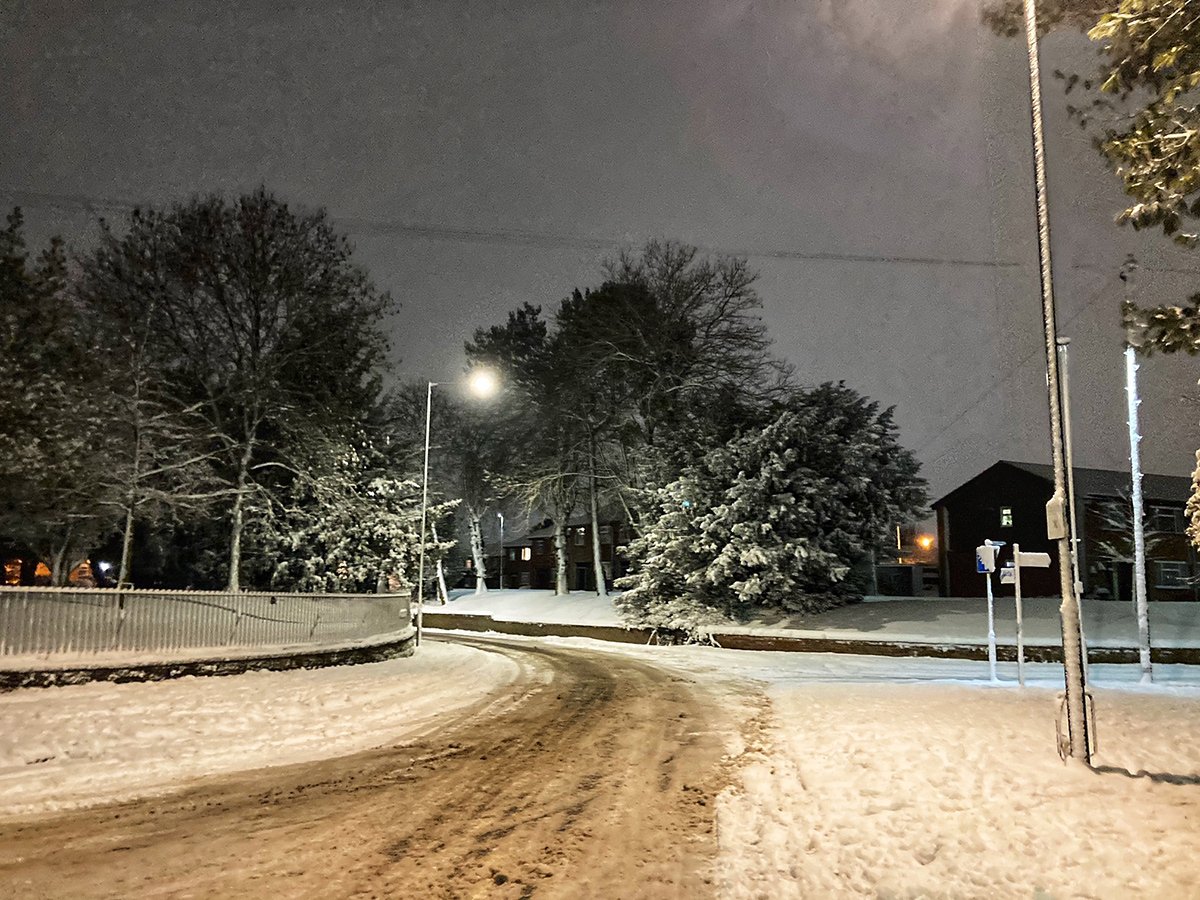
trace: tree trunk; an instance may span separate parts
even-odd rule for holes
[[[53,550],[51,557],[51,585],[58,587],[64,586],[67,582],[71,569],[68,555],[70,551],[71,539],[73,528],[68,527],[61,543]]]
[[[593,438],[590,443],[589,450],[589,498],[592,540],[594,573],[597,595],[602,598],[607,597],[607,590],[602,562],[601,545],[599,527],[599,519],[597,481],[595,465],[595,443]]]
[[[555,596],[565,596],[569,595],[567,551],[567,543],[565,519],[555,521],[554,532],[554,540],[556,568]]]
[[[129,584],[133,541],[134,518],[134,509],[135,501],[131,493],[128,506],[127,505],[120,563],[118,570],[117,585]]]
[[[440,554],[436,562],[437,583],[439,600],[440,605],[445,605],[448,601],[448,591],[444,571],[443,562]],[[430,523],[431,534],[435,544],[439,542],[439,539],[435,524]]]
[[[486,576],[486,565],[481,524],[481,513],[469,509],[471,547],[476,573],[476,595],[481,595],[487,593]]]
[[[239,461],[237,480],[237,489],[235,494],[230,539],[229,572],[227,590],[230,594],[240,592],[240,575],[241,547],[244,525],[245,499],[248,492],[249,470],[252,457],[254,444],[252,439],[246,445]]]
[[[138,503],[138,491],[140,484],[143,438],[143,432],[141,418],[141,381],[135,378],[133,406],[131,412],[134,425],[134,445],[121,554],[118,570],[117,585],[124,585],[130,581],[130,576],[135,514]]]

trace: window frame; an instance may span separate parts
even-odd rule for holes
[[[1186,560],[1155,560],[1155,587],[1164,590],[1188,590],[1193,586],[1187,582],[1192,578],[1191,567]],[[1176,580],[1170,583],[1164,581],[1164,574],[1168,571],[1174,571]]]

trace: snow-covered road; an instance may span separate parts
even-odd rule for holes
[[[114,846],[169,867],[177,886],[234,885],[238,876],[303,887],[323,840],[354,876],[325,884],[327,897],[376,888],[405,871],[405,854],[421,861],[425,897],[471,890],[518,896],[535,884],[538,896],[609,896],[593,878],[600,871],[627,896],[819,897],[1200,897],[1200,868],[1193,849],[1200,836],[1200,670],[1179,666],[1157,666],[1158,685],[1139,685],[1135,666],[1092,666],[1100,745],[1095,771],[1063,765],[1053,749],[1059,666],[1032,664],[1029,688],[1015,686],[1013,665],[1001,665],[1002,684],[989,684],[986,663],[605,644],[581,639],[491,638],[472,648],[429,641],[415,660],[309,673],[259,673],[220,679],[31,691],[0,697],[1,794],[11,811],[45,809],[153,791],[212,772],[332,756],[379,744],[398,744],[408,769],[373,754],[206,781],[183,795],[112,810],[142,827],[120,825],[105,811],[8,826],[46,835],[56,868],[74,872],[73,891],[115,863]],[[253,863],[219,865],[171,860],[213,827],[232,829],[227,852],[266,841]],[[0,839],[11,855],[0,856],[0,876],[38,872],[38,856]],[[343,794],[356,809],[385,789],[397,815],[338,813]],[[242,810],[250,819],[209,818],[205,802]],[[82,836],[57,850],[73,820]],[[124,895],[155,891],[125,879]]]

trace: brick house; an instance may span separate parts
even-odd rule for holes
[[[1007,562],[1010,545],[1018,542],[1025,551],[1049,552],[1053,562],[1050,569],[1023,569],[1022,584],[1026,596],[1058,596],[1059,586],[1056,545],[1046,538],[1045,506],[1053,493],[1053,468],[1048,465],[1001,460],[932,504],[937,518],[937,548],[942,596],[984,596],[984,578],[975,572],[974,549],[987,538],[1008,544],[1000,557]],[[1085,598],[1130,600],[1132,589],[1132,540],[1127,509],[1130,490],[1130,472],[1076,467],[1074,471],[1080,566]],[[1142,479],[1147,543],[1147,591],[1151,601],[1200,601],[1196,552],[1185,534],[1185,506],[1192,487],[1188,477],[1149,474]]]
[[[552,523],[544,523],[516,539],[504,542],[503,588],[554,589],[556,565],[554,546],[554,527]],[[590,517],[580,516],[571,519],[566,529],[568,586],[570,590],[595,590]],[[601,559],[606,585],[611,588],[615,579],[626,573],[626,563],[618,549],[629,543],[633,535],[628,523],[615,517],[604,517],[600,523]],[[500,584],[500,559],[497,554],[489,558],[490,584]]]

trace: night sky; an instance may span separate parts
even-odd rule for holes
[[[97,213],[120,220],[128,203],[164,203],[198,191],[235,192],[264,184],[297,205],[324,206],[351,236],[359,259],[403,305],[391,327],[399,377],[446,380],[462,366],[462,341],[524,300],[552,306],[574,287],[597,284],[603,257],[651,237],[669,237],[752,258],[776,346],[806,381],[839,379],[896,408],[904,439],[921,457],[935,497],[1000,458],[1049,461],[1023,42],[991,36],[969,0],[627,3],[623,2],[275,2],[101,3],[0,0],[0,204],[24,206],[34,242],[60,232],[78,249],[87,249]],[[1061,334],[1071,336],[1077,464],[1119,468],[1127,464],[1118,301],[1179,302],[1195,289],[1197,261],[1160,238],[1111,225],[1122,201],[1116,180],[1066,116],[1060,87],[1046,84],[1052,222]],[[1200,374],[1194,360],[1156,357],[1144,365],[1147,470],[1187,475],[1200,435],[1200,407],[1180,402]],[[1043,69],[1088,65],[1090,51],[1082,37],[1063,34],[1044,43]],[[1143,264],[1129,285],[1117,277],[1127,251]]]

